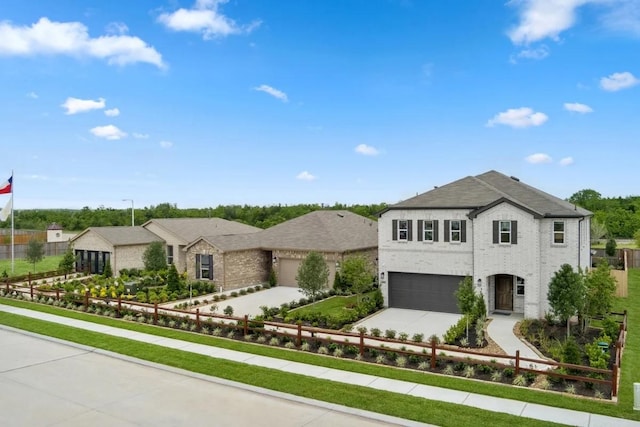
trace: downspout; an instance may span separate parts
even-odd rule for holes
[[[585,217],[581,217],[578,222],[578,267],[580,270],[581,266],[581,223],[584,221]]]

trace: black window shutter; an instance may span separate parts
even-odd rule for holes
[[[449,242],[450,240],[450,220],[444,220],[444,242]]]
[[[461,242],[466,242],[466,220],[462,220],[460,221],[461,231]]]
[[[511,244],[517,244],[517,221],[511,221]]]
[[[213,255],[208,255],[209,261],[209,275],[208,279],[212,280],[213,278]]]
[[[410,241],[412,241],[412,220],[408,220],[407,222],[408,232],[408,236],[407,240]]]
[[[397,240],[397,236],[398,220],[393,220],[392,223],[392,240],[396,241]]]
[[[196,270],[195,275],[196,279],[200,279],[200,273],[201,275],[200,266],[200,254],[196,254]]]
[[[438,220],[433,220],[433,241],[436,242],[438,241],[438,235],[439,237],[438,228]]]
[[[417,240],[419,241],[423,241],[424,231],[424,221],[422,220],[418,220],[418,233]]]
[[[498,244],[499,242],[499,221],[493,221],[493,242],[494,244]]]

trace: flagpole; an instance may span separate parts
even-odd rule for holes
[[[11,267],[12,275],[14,272],[15,255],[14,248],[14,209],[13,205],[14,197],[15,187],[13,183],[13,177],[14,173],[12,169],[11,178],[12,176],[11,191]]]

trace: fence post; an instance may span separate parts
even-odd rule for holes
[[[618,366],[619,365],[615,364],[613,366],[611,383],[612,391],[612,397],[616,397],[617,395],[617,384],[618,370]]]
[[[196,326],[199,330],[201,326],[200,319],[200,313],[199,308],[196,308]]]
[[[121,317],[121,295],[118,295],[117,306],[117,317]]]
[[[430,359],[431,365],[431,369],[435,369],[437,360],[436,359],[436,341],[435,339],[431,339],[431,361]]]
[[[516,350],[515,367],[515,376],[518,376],[520,372],[520,351],[518,350]]]
[[[59,288],[56,288],[56,300],[59,300],[60,298],[60,292]]]
[[[89,297],[90,293],[89,290],[87,290],[85,291],[84,302],[84,311],[87,311],[89,303]]]
[[[616,352],[615,357],[616,361],[616,365],[620,366],[621,364],[621,356],[622,344],[620,339],[619,338],[616,342]]]
[[[360,333],[359,352],[360,356],[363,357],[364,357],[364,330],[361,330]]]
[[[32,300],[33,298],[33,285],[30,281],[29,285],[30,287],[30,296]]]
[[[158,319],[158,304],[156,301],[154,304],[154,316],[153,322],[154,320],[154,325],[157,325]]]
[[[30,287],[31,285],[31,272],[28,272],[28,281]]]
[[[249,331],[248,330],[248,315],[245,314],[244,317],[244,324],[243,322],[244,328],[244,336],[247,336]]]

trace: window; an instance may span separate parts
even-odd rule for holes
[[[424,228],[423,239],[424,241],[433,242],[434,240],[434,221],[430,220],[425,220],[423,224],[424,224]]]
[[[516,285],[517,283],[516,290],[516,295],[521,296],[525,295],[525,281],[523,278],[519,277],[517,277]]]
[[[461,221],[459,220],[451,220],[450,223],[450,242],[460,242],[461,240]]]
[[[213,255],[200,254],[196,254],[196,279],[206,279],[213,280]]]
[[[517,221],[495,220],[493,222],[493,244],[509,244],[514,245],[518,243],[518,234]]]
[[[553,243],[556,244],[564,244],[565,242],[565,225],[564,221],[554,221],[553,224]]]
[[[173,264],[173,258],[174,256],[173,251],[173,247],[172,245],[168,245],[167,248],[167,264],[169,265]]]
[[[408,240],[408,221],[406,220],[399,220],[398,223],[398,240],[404,241]]]
[[[500,221],[499,224],[499,228],[500,238],[499,242],[508,244],[511,243],[511,221]]]

